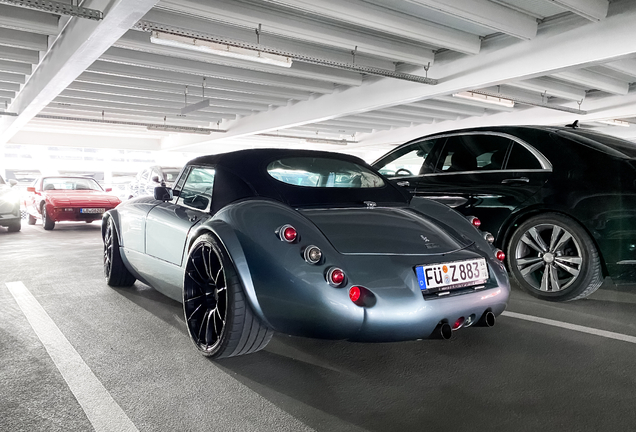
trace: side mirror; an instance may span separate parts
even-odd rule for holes
[[[18,184],[17,180],[13,179],[9,179],[8,182],[12,188]]]
[[[173,196],[172,189],[167,187],[161,186],[159,186],[154,188],[154,196],[155,200],[164,201],[168,201],[172,200]]]
[[[105,188],[105,192],[112,192],[112,188]]]
[[[151,178],[151,180],[155,183],[160,183],[160,181],[158,175],[153,175]]]
[[[30,186],[28,187],[27,187],[26,191],[27,189],[27,193],[28,192],[34,193],[35,191],[35,187]]]

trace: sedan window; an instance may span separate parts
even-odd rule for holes
[[[438,171],[445,172],[487,171],[496,170],[501,170],[504,165],[505,159],[509,148],[513,141],[506,137],[496,135],[478,134],[470,135],[459,135],[450,137],[441,153]]]
[[[542,169],[541,163],[537,159],[530,151],[519,144],[515,143],[510,153],[506,166],[506,170],[515,170],[538,169]]]
[[[425,160],[438,140],[433,139],[412,144],[391,154],[378,165],[376,165],[381,174],[391,177],[398,176],[407,176],[423,174],[428,172],[432,172],[432,167],[425,164]]]
[[[196,167],[191,170],[185,183],[180,192],[177,204],[183,205],[204,211],[208,210],[211,202],[215,174],[215,170],[211,168]]]

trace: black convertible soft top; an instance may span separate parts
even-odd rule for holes
[[[187,166],[212,166],[216,169],[211,213],[214,213],[228,204],[241,199],[253,197],[261,197],[273,199],[294,207],[365,205],[363,201],[371,201],[384,205],[400,205],[409,204],[410,195],[384,177],[360,158],[338,153],[320,151],[285,149],[250,149],[214,155],[204,156],[191,160]],[[271,162],[281,159],[300,157],[334,159],[354,163],[371,171],[383,179],[385,186],[374,188],[330,188],[299,186],[286,183],[275,179],[267,171],[267,167]]]

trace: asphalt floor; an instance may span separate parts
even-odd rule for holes
[[[181,305],[139,282],[127,289],[111,289],[102,278],[102,248],[99,223],[59,223],[53,231],[44,231],[39,223],[12,234],[0,226],[0,431],[83,431],[112,429],[91,421],[81,395],[93,391],[89,384],[78,393],[53,359],[55,352],[48,351],[9,289],[13,282],[22,282],[131,424],[137,431],[459,431],[567,431],[636,430],[636,286],[615,286],[608,281],[588,299],[566,303],[551,303],[535,299],[514,286],[507,312],[554,321],[534,322],[515,316],[501,316],[493,328],[471,328],[455,332],[451,341],[429,340],[397,343],[369,344],[306,339],[276,334],[264,352],[214,362],[198,354],[188,338]],[[91,402],[99,406],[106,398],[99,396]]]

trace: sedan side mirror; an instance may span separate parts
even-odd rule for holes
[[[105,192],[112,192],[112,188],[105,188]]]
[[[172,200],[173,196],[172,189],[164,186],[159,186],[154,188],[154,197],[156,200],[165,201],[163,202]]]
[[[31,192],[34,193],[35,191],[35,187],[30,186],[26,188],[27,192]]]
[[[160,183],[159,176],[157,175],[153,175],[151,179],[152,181],[152,182],[156,183]]]
[[[18,184],[17,180],[13,179],[9,179],[8,182],[11,186],[12,187],[16,186]]]

